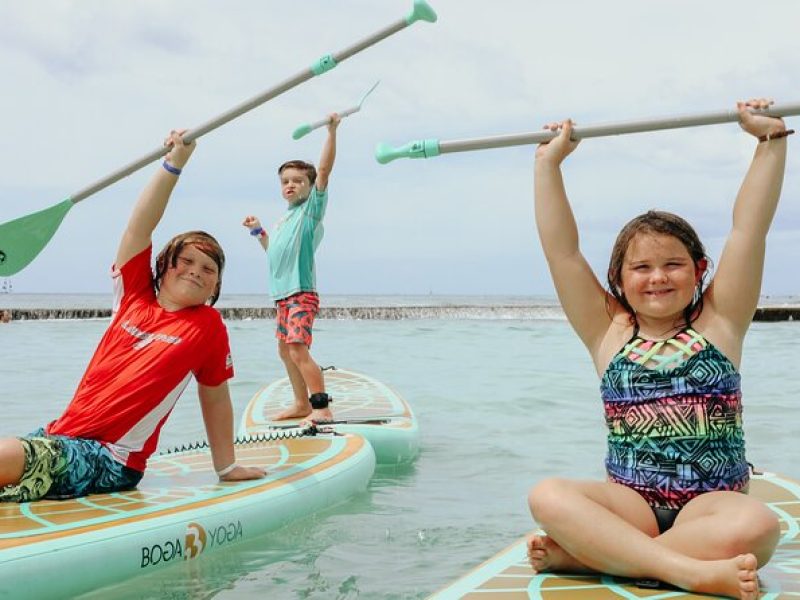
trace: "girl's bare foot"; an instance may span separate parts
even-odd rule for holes
[[[759,588],[757,576],[757,558],[752,554],[744,554],[731,559],[718,561],[705,561],[701,574],[695,584],[686,587],[692,591],[721,595],[742,600],[756,600],[759,596]]]
[[[532,532],[527,538],[528,559],[532,568],[536,573],[547,572],[588,573],[595,572],[581,563],[560,547],[553,539],[546,535]]]

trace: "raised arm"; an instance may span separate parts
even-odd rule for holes
[[[561,129],[560,135],[548,143],[540,145],[536,150],[534,178],[535,217],[541,243],[560,302],[570,323],[593,356],[610,325],[610,318],[606,309],[606,294],[579,248],[579,237],[576,222],[567,197],[560,166],[563,161],[577,146],[578,142],[570,140],[572,122],[568,120],[562,123],[552,124],[546,127],[554,131]]]
[[[207,386],[198,383],[198,393],[214,467],[221,480],[230,481],[245,480],[263,478],[266,474],[265,470],[257,467],[247,467],[236,464],[233,440],[233,410],[227,381],[217,386]]]
[[[268,251],[269,241],[269,237],[267,232],[262,226],[260,221],[256,216],[248,215],[241,224],[248,229],[253,237],[257,238],[264,251]]]
[[[169,147],[164,163],[158,166],[157,170],[143,191],[134,207],[126,228],[122,236],[114,264],[118,268],[151,244],[151,236],[163,215],[172,192],[176,184],[181,171],[188,161],[195,147],[196,143],[184,144],[181,136],[186,130],[177,131],[173,130],[164,142],[165,147]]]
[[[723,319],[738,337],[742,338],[751,321],[759,299],[765,254],[766,238],[778,204],[784,175],[787,147],[786,129],[782,120],[752,113],[749,108],[765,108],[772,104],[772,100],[759,99],[736,103],[740,112],[742,129],[754,136],[765,140],[757,142],[754,156],[734,203],[732,228],[724,247],[715,276],[707,293],[707,299],[715,314]]]
[[[324,143],[317,170],[316,187],[317,191],[323,191],[327,189],[329,177],[332,171],[336,155],[336,132],[341,120],[337,113],[330,114],[330,121],[327,127],[328,134]]]

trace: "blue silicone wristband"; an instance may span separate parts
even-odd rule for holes
[[[261,227],[257,227],[259,228],[251,229],[250,231],[250,235],[254,236],[258,236],[262,234],[265,230]]]
[[[162,164],[163,168],[167,171],[177,176],[178,176],[182,173],[182,169],[175,167],[172,165],[165,159]]]

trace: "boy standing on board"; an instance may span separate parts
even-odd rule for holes
[[[135,206],[119,246],[112,273],[115,290],[114,315],[67,409],[60,418],[26,437],[0,440],[0,501],[26,502],[44,498],[59,499],[134,489],[143,476],[148,457],[155,451],[160,431],[186,385],[195,377],[214,467],[221,481],[256,479],[266,476],[262,468],[237,466],[234,455],[232,406],[227,381],[233,374],[227,331],[218,312],[211,307],[219,296],[225,255],[215,239],[203,231],[191,231],[174,237],[156,258],[155,274],[151,271],[152,233],[163,215],[173,189],[196,144],[183,142],[183,132],[172,131],[165,142],[169,151]]]
[[[289,204],[289,209],[275,227],[271,239],[256,216],[247,216],[243,223],[258,240],[268,255],[271,297],[276,303],[278,352],[288,374],[294,392],[294,405],[275,416],[275,420],[308,418],[313,421],[333,420],[329,404],[332,400],[325,391],[324,380],[320,368],[310,355],[313,322],[318,312],[319,300],[316,290],[314,254],[324,234],[323,220],[328,201],[327,190],[328,180],[333,167],[336,151],[336,131],[341,118],[335,113],[330,116],[327,136],[320,159],[318,173],[313,165],[299,160],[288,161],[278,169],[282,195]]]

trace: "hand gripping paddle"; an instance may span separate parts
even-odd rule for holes
[[[300,125],[294,131],[292,135],[294,140],[298,140],[314,130],[324,126],[330,123],[330,118],[327,117],[313,123]],[[377,87],[380,81],[377,81],[361,98],[357,105],[338,112],[337,113],[340,118],[344,118],[357,112],[360,111],[362,105],[367,96]]]

